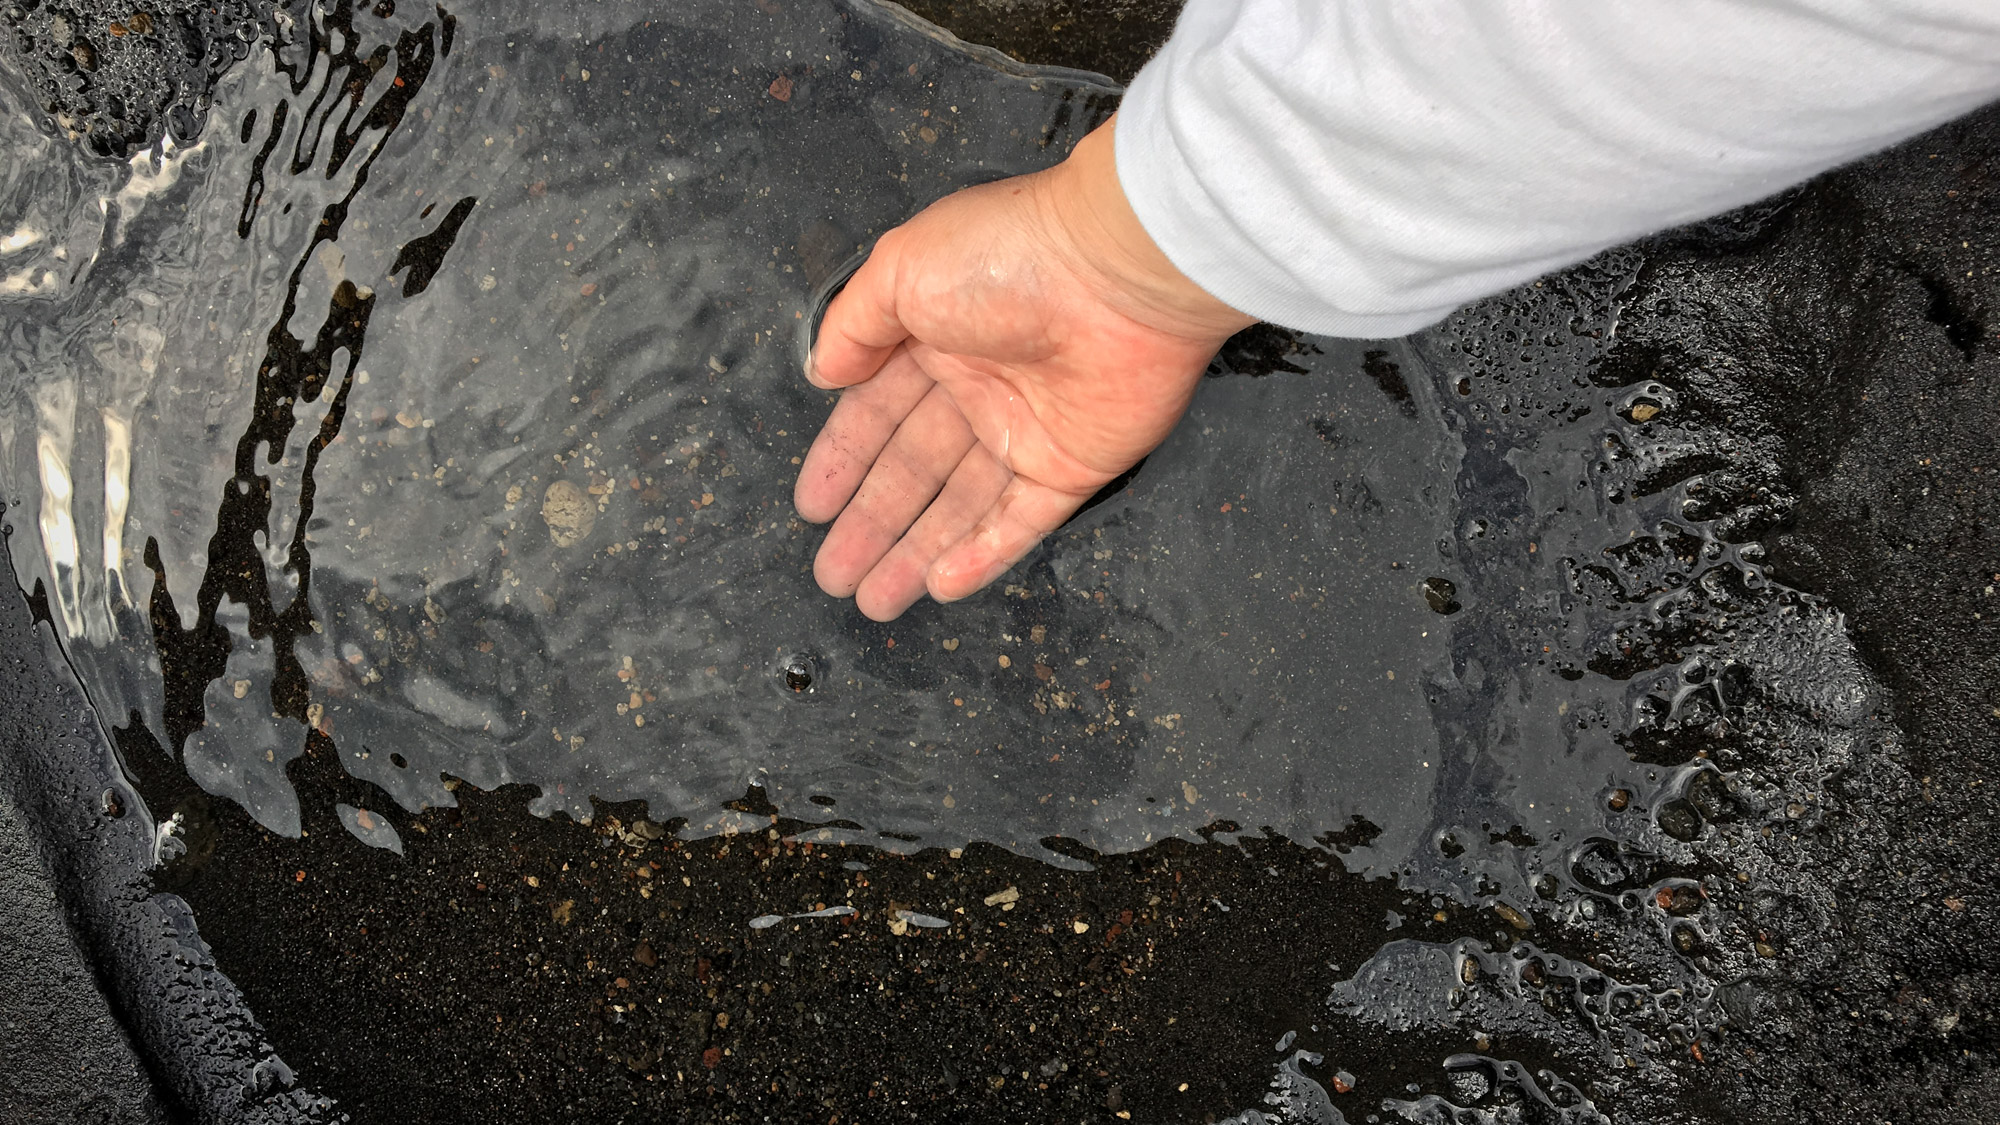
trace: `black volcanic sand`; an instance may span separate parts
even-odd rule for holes
[[[1381,1097],[1468,1093],[1440,1083],[1440,1061],[1473,1050],[1541,1066],[1549,1050],[1529,1038],[1480,1044],[1456,1032],[1386,1032],[1330,1015],[1325,999],[1383,940],[1329,920],[1395,911],[1401,937],[1507,945],[1516,935],[1506,918],[1349,876],[1334,852],[1248,835],[1227,846],[1172,843],[1067,871],[983,847],[900,856],[858,847],[806,847],[789,821],[726,837],[682,841],[629,806],[599,806],[589,825],[528,815],[526,790],[457,788],[460,806],[398,820],[407,858],[358,848],[327,809],[365,795],[321,743],[290,768],[307,814],[303,839],[271,836],[228,802],[208,801],[133,732],[123,750],[152,809],[184,814],[191,850],[160,881],[192,904],[203,935],[304,1087],[333,1097],[354,1120],[1203,1122],[1261,1105],[1283,1033],[1319,1027],[1317,1080],[1356,1079],[1334,1102],[1354,1122],[1379,1111]],[[1650,243],[1614,349],[1592,377],[1605,387],[1663,386],[1675,410],[1758,451],[1735,464],[1702,450],[1667,468],[1738,496],[1738,541],[1760,543],[1775,576],[1842,609],[1870,668],[1889,688],[1891,737],[1872,744],[1775,832],[1726,795],[1701,804],[1686,831],[1703,839],[1689,905],[1756,941],[1757,964],[1722,982],[1723,1035],[1658,1061],[1672,1078],[1640,1089],[1571,1058],[1561,1066],[1620,1121],[1974,1121],[1994,1117],[1996,868],[1994,772],[2000,753],[2000,358],[1996,358],[2000,116],[1988,113],[1831,176],[1769,207]],[[1125,71],[1166,21],[1133,17],[1106,33],[1121,55],[1069,29],[1072,56],[1043,50],[1049,34],[968,6],[924,12],[1033,60]],[[1784,744],[1728,733],[1632,743],[1647,761],[1718,760],[1747,795]],[[1537,944],[1616,975],[1617,953],[1596,931],[1538,921]],[[746,928],[750,916],[852,905],[861,913]],[[951,915],[948,929],[888,922],[902,908]],[[1522,1121],[1579,1120],[1559,1107],[1527,1105]],[[755,790],[739,808],[763,815]]]
[[[1358,965],[1373,941],[1315,923],[1315,908],[1332,896],[1414,916],[1410,934],[1442,939],[1492,923],[1449,907],[1440,922],[1392,889],[1349,878],[1331,855],[1274,841],[1233,848],[1170,844],[1136,855],[1098,858],[1095,872],[1064,871],[988,847],[904,856],[796,841],[792,825],[692,842],[660,837],[636,807],[604,806],[590,826],[526,815],[528,791],[460,789],[460,808],[426,813],[403,833],[411,860],[358,849],[329,815],[297,841],[271,836],[232,810],[192,798],[214,816],[215,855],[170,885],[193,901],[211,942],[301,1077],[362,1121],[408,1112],[423,1120],[830,1120],[1102,1120],[1126,1109],[1139,1120],[1203,1120],[1257,1101],[1280,1034],[1314,1018],[1328,964]],[[1394,1088],[1429,1077],[1436,1058],[1400,1041],[1357,1042],[1341,1064]],[[837,906],[858,907],[860,915],[793,919],[756,931],[744,922],[768,911],[802,912]],[[902,906],[952,914],[950,930],[884,924]],[[294,776],[311,787],[316,754]]]

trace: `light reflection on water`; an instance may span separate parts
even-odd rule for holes
[[[20,355],[37,395],[40,472],[39,539],[66,630],[99,672],[104,704],[183,744],[196,778],[283,833],[299,824],[284,768],[314,727],[338,744],[348,768],[411,809],[451,802],[440,775],[542,786],[541,810],[588,815],[587,797],[633,798],[696,822],[754,782],[790,813],[820,794],[849,822],[928,841],[996,840],[1021,849],[1057,833],[1121,849],[1225,819],[1307,837],[1427,796],[1431,733],[1421,673],[1445,648],[1414,584],[1436,569],[1452,455],[1447,439],[1354,379],[1273,379],[1221,387],[1134,486],[1076,523],[990,597],[877,628],[815,592],[805,571],[818,536],[789,511],[789,479],[827,405],[793,367],[813,287],[879,231],[955,185],[1045,165],[1110,108],[1115,90],[1084,75],[997,65],[870,7],[608,23],[591,36],[491,13],[398,29],[363,16],[328,29],[324,50],[264,53],[226,82],[205,139],[75,193],[74,210],[109,195],[105,257],[37,313],[38,348],[67,337],[49,367]],[[822,666],[812,694],[785,690],[782,664],[800,653]],[[117,483],[134,455],[128,511],[64,474]],[[1366,449],[1336,443],[1384,423],[1403,426],[1407,440]],[[1352,367],[1359,353],[1342,345],[1306,359],[1317,368]]]

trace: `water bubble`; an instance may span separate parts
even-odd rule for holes
[[[806,694],[813,691],[818,677],[817,661],[809,654],[799,651],[788,656],[781,662],[780,671],[781,682],[788,691],[795,694]]]

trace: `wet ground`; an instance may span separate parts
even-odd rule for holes
[[[1019,4],[1005,0],[920,0],[904,7],[970,41],[992,46],[1019,60],[1042,65],[1070,67],[1108,75],[1122,83],[1128,81],[1167,38],[1180,5],[1169,0],[1110,0],[1085,4],[1072,0],[1028,0]]]
[[[174,1063],[132,987],[111,991],[167,1088],[206,1117],[422,1119],[1214,1121],[1252,1109],[1291,1121],[1440,1120],[1456,1106],[1500,1120],[1756,1121],[1847,1113],[1852,1120],[1960,1121],[1992,1116],[1994,859],[1989,772],[2000,749],[1996,414],[1989,168],[2000,127],[1990,115],[1946,130],[1747,215],[1668,237],[1484,304],[1409,342],[1362,348],[1264,333],[1232,347],[1177,443],[1027,566],[997,636],[1029,682],[989,706],[1048,717],[1076,656],[1110,663],[1093,618],[1058,594],[1081,586],[1142,607],[1128,586],[1085,581],[1099,550],[1220,543],[1211,556],[1123,561],[1200,618],[1290,591],[1259,559],[1414,623],[1404,682],[1419,684],[1439,777],[1416,790],[1420,817],[1354,788],[1397,778],[1407,742],[1333,733],[1279,801],[1246,825],[1201,815],[1148,848],[1132,832],[1157,820],[1062,819],[1003,850],[949,816],[902,840],[867,837],[775,780],[688,824],[639,805],[570,798],[562,817],[533,786],[443,780],[454,806],[405,810],[328,738],[309,738],[281,775],[299,818],[285,824],[248,789],[211,797],[138,720],[115,724],[125,767],[152,814],[181,816],[161,888],[186,900],[213,957],[290,1071],[260,1066],[246,1110],[187,1093],[227,1067]],[[1043,21],[1028,8],[930,13],[1027,58],[1123,72],[1164,24],[1137,12],[1102,42],[1067,32],[1075,56],[1048,55]],[[1250,705],[1311,738],[1311,708],[1336,698],[1391,717],[1400,697],[1329,687],[1350,665],[1334,620],[1273,663],[1288,685]],[[857,637],[868,674],[921,690],[970,630],[944,612]],[[1235,767],[1253,783],[1280,783],[1253,723]],[[1128,669],[1160,670],[1172,629],[1150,641],[1122,635]],[[48,634],[65,633],[65,594],[26,582]],[[1102,792],[1169,796],[1168,778],[1139,769]],[[1203,656],[1253,694],[1251,651]],[[66,651],[102,703],[103,668],[74,636]],[[1244,477],[1231,439],[1255,433],[1269,467]],[[264,1047],[223,1036],[202,1049],[255,1063]],[[1330,542],[1360,563],[1279,556]],[[10,521],[17,573],[35,531]],[[110,924],[68,888],[84,931]],[[401,852],[356,845],[387,826]],[[1049,789],[1104,784],[1087,771]]]

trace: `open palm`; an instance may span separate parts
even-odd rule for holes
[[[805,459],[795,491],[795,507],[808,521],[835,521],[816,559],[816,580],[830,595],[855,597],[861,612],[880,621],[894,618],[926,592],[942,602],[964,598],[993,581],[1102,487],[1162,442],[1185,411],[1204,367],[1220,342],[1248,320],[1226,309],[1192,313],[1157,298],[1156,287],[1134,283],[1117,247],[1099,245],[1103,224],[1073,218],[1079,196],[1065,167],[954,193],[888,234],[826,312],[808,374],[818,386],[847,388]]]

